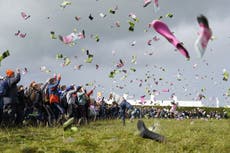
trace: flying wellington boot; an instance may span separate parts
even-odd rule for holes
[[[146,138],[154,140],[159,142],[163,142],[165,141],[165,137],[159,134],[148,130],[145,125],[143,121],[142,120],[138,120],[137,127],[140,132],[140,135],[142,138]]]

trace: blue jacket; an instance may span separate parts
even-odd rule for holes
[[[128,102],[125,100],[123,100],[120,104],[121,111],[125,111],[129,109],[132,109],[132,105]]]
[[[58,80],[53,84],[48,84],[48,88],[49,96],[50,103],[59,102],[60,100],[59,96],[60,96],[58,87],[60,83],[60,80]]]

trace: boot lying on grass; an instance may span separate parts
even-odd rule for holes
[[[69,128],[71,128],[71,126],[74,122],[74,118],[73,117],[69,119],[63,124],[64,131],[68,129]]]
[[[138,120],[137,127],[140,133],[140,135],[142,138],[146,138],[155,140],[159,142],[163,142],[165,141],[165,137],[157,133],[151,131],[147,129],[143,121],[142,120]]]

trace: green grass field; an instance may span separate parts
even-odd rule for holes
[[[163,135],[167,138],[166,143],[160,143],[152,140],[139,137],[136,125],[137,120],[131,123],[128,120],[124,128],[120,120],[98,121],[89,123],[91,125],[81,126],[76,132],[69,130],[64,132],[62,128],[30,127],[22,128],[0,129],[0,152],[19,153],[76,153],[74,152],[81,153],[87,152],[96,153],[143,153],[153,153],[151,152],[168,153],[175,152],[184,153],[188,152],[193,153],[230,153],[230,120],[183,120],[161,119],[144,119],[146,126],[150,127],[153,123],[157,126],[155,131]]]

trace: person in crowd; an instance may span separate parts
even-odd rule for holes
[[[170,109],[170,116],[171,118],[175,118],[176,111],[178,104],[177,103],[173,101],[174,102],[171,102],[172,105]]]
[[[10,121],[11,121],[11,125],[16,123],[17,125],[21,114],[18,114],[17,107],[19,107],[18,94],[18,89],[17,85],[19,82],[21,78],[20,71],[20,69],[16,69],[16,76],[14,71],[10,69],[9,69],[7,70],[6,71],[6,80],[8,83],[8,89],[6,94],[4,98],[3,99],[4,107],[8,110],[7,113],[6,118],[2,118]]]
[[[80,116],[78,123],[79,127],[84,120],[84,123],[87,123],[88,122],[86,116],[86,106],[88,98],[85,92],[85,90],[82,86],[78,86],[77,89],[78,106],[79,112],[79,118]]]
[[[59,96],[60,94],[60,103],[61,107],[65,110],[65,115],[67,115],[67,113],[68,105],[66,96],[68,91],[69,91],[72,86],[72,85],[68,87],[65,85],[60,85]]]
[[[69,87],[66,95],[67,103],[68,105],[67,110],[67,114],[68,118],[74,117],[76,121],[78,119],[78,115],[77,110],[78,110],[77,99],[77,87],[73,85]]]
[[[112,114],[111,118],[114,119],[118,116],[119,112],[119,106],[117,102],[115,101],[112,102],[111,111],[111,116]]]
[[[35,121],[34,116],[32,115],[35,111],[34,104],[35,103],[37,90],[35,88],[36,82],[34,81],[32,81],[29,86],[29,88],[25,91],[25,95],[27,99],[26,103],[25,116],[25,121],[33,120],[34,123]]]
[[[127,110],[132,109],[132,105],[126,100],[124,96],[123,95],[122,100],[120,104],[120,109],[121,117],[123,125],[124,126],[125,126],[125,122],[126,114]]]
[[[52,126],[52,118],[56,118],[53,116],[55,116],[51,108],[49,100],[49,92],[48,85],[50,81],[50,79],[54,79],[53,78],[49,78],[41,88],[42,98],[42,103],[43,115],[44,113],[43,119],[46,125],[48,124],[48,126]]]
[[[9,84],[8,82],[5,78],[1,76],[0,79],[0,126],[3,119],[3,109],[4,103],[3,99],[6,95],[8,90]]]
[[[85,89],[84,91],[86,95],[86,99],[87,101],[85,106],[86,116],[87,124],[89,124],[90,118],[89,114],[90,116],[90,106],[91,100],[90,96],[92,95],[94,90],[95,90],[96,86],[94,86],[88,93]]]
[[[99,104],[100,104],[99,114],[101,118],[102,119],[106,119],[107,117],[107,105],[104,99],[104,97],[102,97],[102,98]]]
[[[89,114],[89,118],[92,118],[92,122],[93,120],[95,122],[97,118],[98,114],[99,116],[99,111],[97,109],[97,104],[95,100],[96,99],[90,99]]]
[[[23,121],[25,116],[24,117],[25,102],[26,104],[25,90],[23,85],[19,85],[21,86],[18,86],[18,104],[16,108],[16,114],[18,115],[16,119],[15,124],[18,125],[22,126],[23,125]]]
[[[59,123],[60,120],[64,118],[64,109],[61,107],[60,102],[59,88],[58,88],[60,83],[61,77],[60,73],[59,75],[58,73],[57,77],[55,77],[51,79],[50,80],[48,85],[49,99],[50,105],[53,112],[55,116],[55,122],[58,123]]]
[[[41,83],[36,83],[34,80],[30,85],[30,86],[26,94],[28,98],[28,102],[27,107],[28,105],[27,112],[27,119],[29,119],[36,125],[37,125],[43,121],[44,121],[44,111],[43,107],[42,88],[43,88]]]

